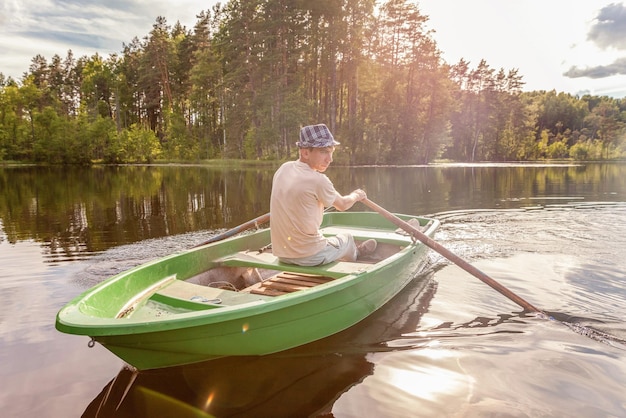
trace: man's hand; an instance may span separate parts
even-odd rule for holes
[[[358,201],[360,201],[366,198],[367,198],[366,192],[361,189],[355,189],[351,194],[355,196],[355,202]]]

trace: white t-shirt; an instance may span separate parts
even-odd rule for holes
[[[326,240],[319,230],[322,221],[324,208],[331,206],[339,195],[326,175],[312,169],[308,164],[298,160],[285,163],[274,173],[270,204],[270,220],[272,247],[275,256],[287,258],[299,258],[314,255],[326,247]]]

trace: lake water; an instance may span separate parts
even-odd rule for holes
[[[6,417],[305,417],[497,417],[626,417],[626,200],[626,163],[570,165],[453,165],[402,167],[331,167],[327,173],[341,192],[364,187],[370,199],[393,212],[436,216],[443,222],[434,239],[552,317],[523,314],[517,305],[431,250],[428,268],[388,304],[367,319],[344,332],[296,349],[261,357],[227,358],[198,364],[136,373],[99,345],[89,349],[88,338],[62,334],[54,330],[55,313],[70,299],[113,274],[151,259],[196,245],[214,234],[268,212],[273,168],[215,169],[199,166],[62,168],[0,167],[0,409]],[[367,210],[358,203],[353,210]]]

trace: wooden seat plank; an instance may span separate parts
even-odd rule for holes
[[[271,270],[318,275],[322,274],[328,277],[339,278],[349,274],[360,274],[372,268],[370,263],[336,261],[322,266],[302,266],[284,263],[280,262],[276,256],[269,252],[245,251],[240,252],[230,255],[218,260],[219,265],[234,267],[250,267],[263,268]]]

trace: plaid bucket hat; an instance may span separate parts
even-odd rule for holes
[[[295,144],[300,148],[317,148],[335,146],[340,144],[339,142],[335,141],[333,136],[325,124],[319,124],[315,125],[311,125],[301,128],[300,135],[300,141]]]

